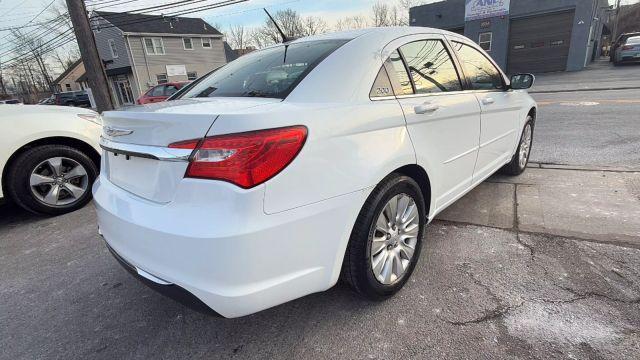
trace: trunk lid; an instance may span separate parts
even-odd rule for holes
[[[191,151],[167,148],[170,143],[204,137],[216,118],[221,115],[241,112],[257,107],[280,102],[280,99],[249,98],[205,98],[172,101],[132,107],[118,111],[111,111],[103,113],[103,130],[101,143],[105,149],[102,172],[109,181],[123,189],[148,200],[160,203],[172,202],[176,190],[185,173],[188,163],[185,158]]]

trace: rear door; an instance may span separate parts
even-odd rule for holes
[[[414,37],[390,43],[397,47],[386,62],[394,83],[400,85],[398,100],[403,108],[410,136],[416,152],[417,162],[429,172],[435,204],[435,213],[455,200],[470,187],[477,154],[480,130],[479,105],[474,95],[463,91],[461,80],[444,38],[438,35],[427,36],[423,35],[419,38]]]
[[[519,134],[517,131],[519,111],[523,105],[520,98],[508,90],[502,74],[493,62],[484,54],[473,46],[459,42],[451,41],[467,78],[470,90],[476,97],[481,109],[481,124],[479,148],[474,174],[474,182],[481,181],[503,165],[512,155],[517,138]]]

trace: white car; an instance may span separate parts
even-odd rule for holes
[[[21,106],[9,105],[0,105],[0,173],[2,177],[0,184],[0,199],[7,197],[22,207],[32,212],[43,214],[56,215],[76,210],[91,200],[91,184],[98,177],[100,157],[99,137],[102,130],[99,115],[90,110],[57,106],[25,105]]]
[[[406,283],[418,260],[425,225],[441,211],[502,167],[513,176],[524,171],[528,160],[537,105],[524,89],[532,85],[533,75],[519,74],[510,81],[478,46],[463,36],[430,28],[406,27],[369,29],[303,38],[248,54],[196,82],[175,100],[104,113],[103,153],[101,174],[93,189],[100,231],[112,253],[130,270],[161,291],[186,294],[225,317],[239,317],[332,287],[341,276],[358,292],[372,299],[383,299],[397,292]]]

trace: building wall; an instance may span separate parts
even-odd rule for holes
[[[412,26],[426,26],[449,30],[463,26],[465,27],[464,35],[478,43],[479,33],[491,31],[493,38],[492,47],[490,54],[502,68],[506,70],[509,41],[509,30],[511,20],[571,9],[575,9],[575,16],[572,31],[571,43],[567,63],[567,71],[581,70],[591,59],[594,52],[594,47],[598,44],[602,30],[602,21],[606,16],[604,8],[608,6],[607,0],[510,0],[510,16],[497,17],[464,22],[465,0],[447,0],[445,1],[418,6],[410,9],[410,21]],[[594,18],[601,19],[594,22]],[[596,50],[596,56],[600,51]],[[487,27],[487,22],[491,23]]]
[[[145,53],[143,42],[143,36],[139,36],[129,35],[128,42],[131,48],[131,52],[133,61],[143,94],[149,87],[157,84],[156,74],[166,74],[166,65],[185,65],[188,72],[193,71],[197,72],[199,77],[216,68],[226,64],[226,60],[223,42],[221,37],[210,37],[212,40],[212,48],[202,48],[201,35],[185,36],[186,37],[191,37],[194,45],[194,50],[185,50],[183,43],[182,36],[162,36],[165,53],[164,55],[149,55]],[[167,81],[187,81],[187,76],[170,76]],[[151,36],[147,37],[161,37],[157,35]]]
[[[119,28],[113,26],[101,17],[96,17],[93,26],[100,26],[100,31],[94,30],[94,35],[99,54],[102,60],[113,61],[112,63],[108,63],[106,68],[109,69],[131,66],[124,38],[123,33]],[[113,58],[109,45],[109,39],[113,39],[117,50],[118,58]]]
[[[69,91],[66,86],[66,84],[71,84],[71,91],[77,91],[83,89],[80,83],[76,82],[77,79],[85,73],[85,69],[84,65],[81,61],[79,64],[57,83],[60,91]]]

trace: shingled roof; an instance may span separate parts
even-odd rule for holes
[[[222,35],[219,31],[200,18],[176,17],[128,13],[119,13],[96,11],[96,14],[110,22],[110,23],[124,32],[131,33],[155,33],[178,34]]]

